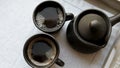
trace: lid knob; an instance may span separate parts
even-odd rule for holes
[[[91,32],[95,32],[94,33],[100,30],[99,25],[99,21],[98,20],[95,20],[91,21],[89,25]]]

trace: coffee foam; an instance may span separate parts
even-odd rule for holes
[[[32,41],[28,47],[27,53],[28,57],[32,63],[38,66],[44,66],[49,65],[52,61],[52,59],[53,61],[56,55],[56,49],[54,45],[56,44],[52,43],[54,42],[49,39],[45,38],[36,38],[36,39]],[[32,46],[36,40],[37,42],[39,40],[44,40],[48,42],[52,47],[53,49],[52,50],[54,51],[48,51],[46,54],[46,55],[48,58],[48,60],[44,62],[42,62],[42,63],[37,61],[33,59],[31,55],[32,50]],[[49,57],[49,55],[50,53],[48,52],[53,52],[50,56],[52,57]]]
[[[57,14],[58,12],[58,16],[57,25],[56,26],[52,28],[48,28],[44,23],[45,23],[45,17],[39,12],[37,13],[36,18],[37,23],[38,27],[43,29],[44,30],[54,29],[58,27],[60,26],[58,25],[62,25],[64,17],[63,14],[62,10],[60,8],[56,8]]]

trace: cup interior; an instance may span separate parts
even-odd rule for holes
[[[38,28],[43,31],[46,32],[52,32],[56,31],[60,29],[64,23],[65,17],[64,9],[63,8],[59,3],[52,1],[48,1],[44,2],[38,5],[35,10],[33,15],[33,19],[35,24],[37,27]]]

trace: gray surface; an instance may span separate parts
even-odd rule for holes
[[[34,25],[32,19],[32,15],[34,8],[43,0],[0,0],[0,37],[0,59],[1,63],[0,64],[0,68],[31,68],[25,61],[23,57],[23,47],[26,40],[33,35],[40,33],[41,33]],[[79,53],[72,49],[69,45],[69,44],[66,39],[66,29],[69,22],[66,22],[64,26],[59,33],[58,33],[54,35],[58,42],[59,42],[60,46],[60,58],[65,62],[65,66],[62,68],[101,68],[108,55],[110,48],[111,50],[112,43],[113,43],[116,36],[115,36],[119,28],[117,27],[119,26],[114,27],[113,33],[110,40],[108,46],[103,49],[93,54],[85,54]],[[98,8],[82,0],[68,0],[70,1],[64,0],[60,0],[59,2],[64,6],[67,12],[71,12],[75,14],[76,15],[83,11],[84,10],[93,8],[98,9],[100,8]],[[104,12],[109,16],[113,15],[105,11],[100,9],[102,11]],[[55,65],[51,68],[60,68],[59,66]],[[72,5],[71,3],[72,1]]]
[[[117,50],[116,51],[115,55],[111,63],[110,68],[120,68],[120,30],[117,35],[118,36],[115,42],[114,43],[115,47],[113,47]]]

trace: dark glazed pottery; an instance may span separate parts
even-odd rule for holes
[[[114,16],[109,18],[109,17],[102,12],[98,10],[92,9],[88,9],[90,10],[87,10],[81,13],[76,17],[72,20],[68,26],[66,36],[67,34],[67,39],[71,46],[76,50],[83,53],[93,53],[101,49],[102,48],[104,48],[107,44],[108,41],[111,34],[112,29],[111,29],[113,25],[114,25],[120,21],[120,14]]]
[[[38,34],[36,35],[35,35],[29,38],[26,42],[24,46],[23,51],[24,58],[29,65],[34,68],[49,68],[55,63],[59,65],[60,66],[64,66],[64,62],[58,58],[60,50],[59,52],[59,46],[57,42],[54,38],[55,37],[50,36],[52,35],[46,34]],[[50,46],[53,51],[53,52],[50,52],[42,53],[46,50],[48,50],[44,48],[46,47],[38,48],[41,46],[46,45],[42,43],[42,45],[38,44],[37,46],[38,47],[36,48],[40,50],[37,50],[34,51],[36,55],[38,52],[38,55],[42,55],[44,54],[49,58],[48,54],[49,55],[51,53],[52,53],[52,56],[49,56],[53,58],[50,59],[50,62],[46,64],[46,62],[43,62],[45,58],[43,55],[43,57],[39,56],[37,56],[37,60],[42,59],[40,61],[42,62],[38,62],[33,58],[34,56],[31,58],[29,57],[33,55],[33,51],[32,53],[33,47],[34,47],[36,42],[41,41],[41,40],[46,42],[46,43],[50,44]],[[31,49],[29,48],[32,47]],[[51,51],[50,49],[49,51]],[[54,57],[52,57],[53,55]],[[42,52],[39,52],[40,51]]]
[[[47,33],[53,33],[59,31],[61,29],[65,22],[66,21],[70,20],[74,18],[74,15],[71,13],[66,13],[64,9],[61,4],[57,3],[59,2],[51,1],[45,1],[41,3],[35,8],[35,9],[33,13],[33,21],[36,27],[40,30]]]

